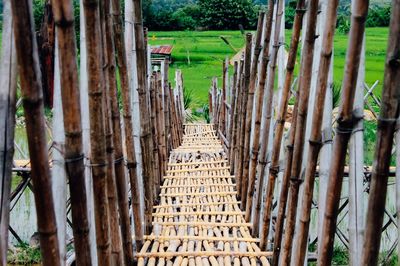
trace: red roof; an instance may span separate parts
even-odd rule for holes
[[[171,55],[173,47],[170,45],[162,45],[164,46],[160,46],[152,47],[151,53],[154,54]]]

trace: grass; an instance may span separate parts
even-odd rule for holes
[[[232,57],[237,52],[224,43],[220,36],[225,37],[233,47],[239,50],[244,44],[244,38],[240,31],[205,31],[201,32],[189,31],[179,31],[177,32],[149,32],[149,44],[154,45],[169,44],[175,46],[172,53],[173,61],[171,67],[170,80],[174,81],[174,70],[181,69],[183,73],[185,86],[194,92],[196,99],[200,105],[207,103],[208,99],[207,95],[211,84],[211,78],[216,75],[219,79],[219,83],[221,83],[222,67],[222,60],[227,57]],[[382,86],[388,32],[388,28],[366,28],[366,83],[371,85],[377,80],[382,81],[375,92],[380,94]],[[348,35],[337,32],[335,37],[334,46],[334,77],[335,83],[341,84],[343,78],[348,39]],[[291,30],[286,30],[286,50],[290,42]],[[299,61],[296,66],[298,71]],[[188,57],[191,60],[189,65]]]
[[[7,261],[11,264],[26,265],[38,264],[41,263],[41,257],[40,248],[38,247],[32,247],[27,243],[23,243],[15,246],[15,250],[13,251],[8,251]]]

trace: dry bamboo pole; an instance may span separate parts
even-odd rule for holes
[[[240,91],[239,81],[238,79],[239,75],[238,73],[239,69],[239,65],[237,61],[235,61],[234,65],[233,86],[233,90],[232,92],[233,96],[231,104],[230,130],[229,136],[230,148],[230,153],[229,153],[231,169],[230,173],[234,175],[235,166],[235,162],[236,156],[235,156],[237,148],[236,146],[238,121],[239,106],[240,102],[239,96],[241,92]]]
[[[241,196],[242,184],[242,175],[243,167],[244,147],[245,127],[246,109],[248,96],[250,73],[251,57],[252,43],[252,36],[249,32],[246,36],[246,40],[244,66],[244,73],[242,79],[243,84],[242,85],[242,99],[240,109],[241,110],[240,115],[238,138],[239,141],[237,143],[239,146],[237,165],[237,172],[235,173],[237,180],[237,187],[238,195]]]
[[[243,77],[244,71],[244,59],[242,54],[242,58],[239,62],[239,68],[237,84],[237,95],[236,114],[236,118],[234,130],[237,130],[233,134],[235,135],[235,139],[234,141],[235,145],[231,145],[233,149],[232,160],[234,163],[234,167],[235,168],[231,169],[231,174],[234,175],[238,172],[238,165],[240,146],[240,134],[239,134],[241,114],[241,110],[243,98],[243,87],[244,81]]]
[[[117,87],[116,89],[115,52],[113,38],[111,7],[111,0],[102,0],[100,3],[100,15],[102,30],[103,52],[103,69],[105,85],[105,92],[103,95],[103,102],[106,115],[104,116],[106,129],[106,143],[107,165],[107,192],[109,213],[110,225],[111,257],[111,261],[112,265],[120,265],[124,264],[123,260],[124,256],[122,249],[121,231],[119,226],[118,207],[118,200],[116,184],[116,174],[115,163],[121,160],[121,158],[115,158],[115,132],[120,126],[118,103],[116,93]],[[123,136],[119,135],[119,140]]]
[[[11,189],[12,169],[14,150],[14,133],[15,123],[16,101],[16,77],[17,73],[15,52],[11,10],[11,1],[3,1],[4,5],[3,14],[3,26],[0,63],[0,118],[1,116],[0,133],[2,137],[0,140],[0,224],[0,265],[7,265],[8,238],[10,213],[10,203],[9,196]]]
[[[157,114],[157,108],[158,106],[157,101],[157,97],[156,93],[157,89],[157,73],[155,72],[151,75],[150,80],[150,104],[151,112],[150,110],[151,125],[153,137],[153,144],[154,142],[153,151],[153,157],[156,161],[157,162],[154,167],[155,167],[155,171],[159,176],[160,172],[160,166],[161,168],[160,162],[162,159],[160,155],[159,145],[158,140],[159,132],[158,134],[159,129],[158,124],[159,126],[159,118]],[[159,183],[158,175],[154,183],[157,188],[155,191],[158,191]]]
[[[278,0],[276,3],[276,18],[274,26],[275,27],[274,38],[274,42],[272,52],[269,56],[271,61],[269,63],[270,69],[268,74],[269,76],[266,87],[265,85],[265,81],[267,78],[268,69],[263,67],[268,65],[268,63],[262,63],[262,67],[260,80],[256,97],[256,114],[253,132],[253,144],[251,150],[251,158],[249,168],[249,182],[247,194],[246,214],[245,219],[249,222],[251,218],[253,207],[253,197],[255,193],[255,187],[258,158],[260,146],[261,121],[262,117],[265,86],[267,91],[267,100],[266,104],[268,107],[266,115],[263,138],[263,145],[268,146],[272,107],[273,93],[274,88],[277,57],[280,45],[279,41],[280,35],[281,21],[284,3],[282,0]],[[274,12],[273,7],[269,11],[267,17],[267,28],[265,33],[265,37],[270,39],[272,28],[272,21]],[[259,183],[258,190],[262,190],[262,183]],[[258,235],[258,230],[254,230],[253,235]],[[264,42],[264,51],[268,50],[266,44]],[[263,59],[266,57],[265,51]],[[268,42],[268,48],[270,45],[268,40]]]
[[[231,106],[229,118],[229,128],[228,139],[231,144],[229,156],[230,158],[233,156],[231,156],[233,149],[232,145],[234,138],[233,134],[234,130],[235,119],[234,118],[236,112],[237,102],[237,96],[238,88],[237,84],[238,84],[237,80],[238,76],[238,61],[236,61],[235,60],[233,69],[234,67],[232,90],[232,95],[230,104]]]
[[[150,234],[152,225],[151,223],[152,219],[152,209],[154,198],[153,196],[154,192],[154,170],[150,162],[153,162],[153,138],[151,128],[150,118],[148,115],[150,108],[149,109],[146,72],[146,58],[144,42],[144,38],[142,14],[142,5],[141,0],[133,0],[134,6],[134,23],[136,51],[136,58],[138,86],[140,113],[141,135],[140,134],[142,153],[144,193],[145,213],[144,226],[145,224],[145,234]]]
[[[61,91],[63,114],[65,137],[64,158],[65,156],[65,170],[69,183],[71,202],[71,209],[73,225],[73,230],[76,260],[79,265],[92,265],[90,253],[89,224],[86,190],[82,132],[80,98],[78,71],[76,61],[75,31],[73,26],[74,18],[71,1],[66,0],[64,1],[55,1],[52,6],[57,30],[58,49],[61,83]]]
[[[127,59],[125,43],[123,31],[123,21],[120,9],[120,5],[118,0],[112,0],[112,6],[113,14],[115,15],[114,26],[114,38],[117,60],[117,64],[121,85],[123,119],[125,134],[126,163],[131,186],[132,204],[133,220],[134,224],[136,245],[137,249],[141,248],[143,240],[143,234],[140,211],[139,188],[137,174],[137,167],[134,140],[133,136],[132,113],[130,94],[130,84],[129,75],[127,67]],[[117,188],[119,191],[119,207],[121,222],[121,228],[126,265],[133,263],[133,251],[129,213],[128,192],[125,178],[121,179],[117,179]],[[120,158],[118,149],[116,144],[116,158]],[[116,165],[116,170],[120,169]]]
[[[24,109],[28,140],[29,151],[31,162],[31,176],[35,191],[34,196],[37,216],[38,230],[40,238],[42,259],[43,265],[60,265],[61,261],[59,250],[55,212],[55,207],[53,201],[53,195],[51,185],[51,176],[48,161],[47,144],[44,132],[45,128],[43,98],[37,48],[33,22],[32,6],[30,1],[11,1],[15,42],[20,82]]]
[[[224,59],[222,65],[222,73],[223,71],[222,80],[222,85],[221,94],[222,92],[221,101],[221,106],[220,125],[220,129],[224,136],[226,136],[226,106],[227,108],[226,101],[227,101],[226,97],[227,85],[226,78],[228,74],[228,68],[227,61],[228,60]]]
[[[167,166],[166,165],[167,158],[166,139],[165,135],[166,135],[165,127],[164,106],[164,89],[162,85],[162,78],[161,73],[158,73],[157,92],[156,97],[157,95],[157,107],[158,119],[159,123],[156,125],[159,127],[158,132],[159,135],[158,138],[160,145],[160,170],[158,186],[159,187],[161,183],[161,178],[164,174],[166,170]]]
[[[90,144],[91,156],[90,161],[92,169],[95,211],[97,252],[99,265],[111,265],[110,232],[107,192],[107,162],[105,136],[106,127],[104,117],[105,111],[102,103],[105,90],[104,85],[102,65],[102,54],[99,3],[88,0],[83,0],[85,20],[85,32],[87,40],[87,56],[89,98],[90,118],[90,136],[91,146]]]
[[[290,90],[293,79],[295,63],[296,63],[297,53],[301,30],[302,26],[302,22],[305,10],[304,11],[305,0],[298,0],[296,8],[296,13],[293,28],[289,54],[286,69],[286,74],[279,110],[277,116],[277,125],[274,134],[275,135],[273,145],[271,163],[271,169],[277,169],[279,166],[280,152],[285,122],[286,122],[287,108],[290,96]],[[264,174],[266,162],[260,165],[261,168],[258,194],[254,222],[254,229],[257,230],[259,229],[262,195],[262,191],[261,187],[263,183]],[[261,238],[263,245],[267,243],[267,236]],[[262,157],[266,156],[266,152],[262,152]],[[266,147],[261,149],[266,151]],[[295,117],[294,115],[292,121],[294,121]],[[274,173],[274,170],[269,171]],[[263,162],[261,159],[259,163]],[[263,144],[265,147],[267,144]],[[268,209],[264,210],[268,212]],[[254,233],[258,235],[258,232]]]
[[[309,150],[305,172],[304,193],[302,199],[301,210],[297,235],[296,240],[298,243],[294,252],[294,265],[303,265],[308,245],[308,240],[310,220],[312,202],[317,163],[318,163],[318,157],[322,144],[322,138],[321,129],[324,111],[325,97],[328,85],[328,79],[332,56],[334,35],[336,27],[338,0],[333,1],[329,1],[327,9],[325,25],[322,42],[322,48],[320,56],[320,61],[317,82],[316,98],[312,115],[312,124],[309,145]]]
[[[249,173],[250,149],[252,123],[253,117],[254,97],[256,86],[258,67],[258,60],[262,49],[261,40],[263,29],[265,12],[261,11],[259,15],[255,39],[250,72],[250,80],[248,84],[248,94],[245,109],[246,107],[246,114],[243,121],[244,131],[244,139],[243,160],[240,162],[243,164],[242,173],[239,172],[242,182],[241,196],[242,204],[241,208],[245,211],[246,207],[249,179],[248,175]],[[264,67],[264,61],[269,61],[269,50],[270,32],[269,28],[272,28],[271,23],[266,22],[267,32],[263,44],[264,48],[262,62]],[[258,81],[258,88],[264,87],[266,75],[267,67],[263,68],[262,66],[261,72],[261,76]],[[272,4],[271,5],[273,14],[273,1],[271,0]]]
[[[328,185],[329,189],[326,196],[326,201],[325,214],[324,218],[320,252],[318,258],[319,265],[326,265],[331,262],[333,249],[334,236],[336,228],[336,221],[337,217],[341,191],[347,147],[349,141],[353,130],[354,125],[357,119],[353,114],[353,109],[360,58],[361,53],[365,27],[365,22],[368,10],[368,1],[360,0],[355,2],[351,20],[351,27],[349,37],[349,42],[346,61],[345,74],[343,82],[341,97],[341,103],[337,120],[338,125],[336,130],[336,134],[334,138],[333,151],[333,155],[331,163],[331,167]]]
[[[374,164],[374,168],[372,173],[367,212],[366,227],[364,238],[363,256],[362,265],[377,265],[379,253],[384,213],[391,154],[396,124],[399,114],[399,106],[400,64],[400,0],[392,0],[392,11],[385,69],[384,83],[382,94],[382,102],[378,127],[377,137],[377,141]]]
[[[318,8],[318,0],[311,0],[309,3],[309,11],[307,19],[307,28],[304,47],[303,48],[301,64],[301,79],[299,85],[299,97],[298,108],[294,146],[292,163],[291,167],[290,188],[290,195],[288,205],[288,213],[286,221],[284,244],[282,251],[282,265],[286,265],[290,264],[291,258],[291,251],[297,211],[297,204],[300,184],[302,180],[300,175],[305,136],[305,122],[307,118],[309,94],[310,90],[311,76],[313,61],[315,38],[316,38],[315,34]]]

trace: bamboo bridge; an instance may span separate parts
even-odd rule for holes
[[[153,221],[153,231],[151,235],[145,236],[145,242],[140,253],[135,256],[139,258],[138,265],[144,265],[145,258],[149,259],[145,265],[226,265],[269,265],[267,258],[272,252],[261,252],[258,245],[259,239],[253,238],[250,229],[252,224],[246,222],[237,197],[235,178],[231,176],[229,162],[213,125],[205,124],[189,124],[185,126],[182,145],[173,151],[170,156],[160,195],[160,205],[154,206]]]

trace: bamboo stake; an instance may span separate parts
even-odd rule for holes
[[[48,163],[47,144],[44,132],[45,128],[43,99],[37,48],[34,30],[32,11],[32,6],[30,1],[11,1],[16,50],[20,77],[22,98],[25,112],[29,151],[31,159],[31,175],[35,191],[34,195],[37,215],[38,229],[40,240],[43,265],[61,265],[61,260],[59,253],[59,248],[54,204],[51,186],[51,177]]]
[[[91,163],[93,179],[93,183],[95,210],[97,252],[99,265],[111,265],[110,235],[107,190],[107,177],[106,169],[107,163],[106,154],[105,131],[105,126],[104,115],[106,114],[102,102],[104,90],[104,86],[101,57],[102,59],[102,52],[100,30],[99,3],[89,0],[83,0],[85,19],[85,32],[87,40],[87,47],[88,61],[87,59],[89,90],[90,126],[91,152]]]
[[[0,140],[0,224],[0,265],[7,265],[8,238],[10,213],[10,203],[9,196],[11,189],[12,169],[14,150],[14,133],[15,123],[16,101],[16,77],[17,73],[13,31],[13,20],[11,12],[11,1],[4,1],[3,12],[3,26],[0,63],[0,118],[1,116],[0,133],[2,137]]]
[[[336,222],[340,198],[347,147],[349,141],[353,130],[354,125],[357,119],[353,114],[354,99],[360,60],[360,56],[365,28],[365,22],[368,10],[368,1],[362,0],[358,0],[354,5],[351,21],[351,25],[345,72],[342,89],[341,99],[341,103],[337,120],[338,124],[333,146],[333,155],[331,163],[331,168],[328,185],[329,189],[326,196],[326,202],[325,213],[322,232],[321,246],[319,256],[319,265],[324,265],[329,264],[332,258],[334,235],[336,228]]]
[[[161,183],[161,178],[165,172],[166,171],[166,167],[165,162],[167,161],[166,142],[165,134],[166,134],[165,130],[164,107],[164,94],[162,84],[162,78],[161,73],[158,73],[157,92],[156,97],[157,95],[157,105],[158,119],[159,123],[157,124],[158,128],[158,132],[159,136],[158,137],[160,149],[160,170],[158,180],[158,182],[157,191]]]
[[[275,135],[274,139],[270,169],[276,169],[279,167],[280,151],[284,129],[285,121],[286,123],[287,108],[290,96],[290,90],[293,78],[296,60],[301,28],[302,28],[302,22],[305,10],[304,11],[305,0],[298,0],[297,3],[290,48],[286,70],[286,75],[280,103],[280,107],[276,119],[277,123],[274,135]],[[262,196],[262,187],[266,162],[266,154],[267,144],[263,143],[260,161],[260,168],[261,166],[259,185],[254,221],[254,226],[255,230],[259,230],[260,215]],[[261,249],[265,249],[265,245],[267,241],[267,236],[261,237],[262,241]],[[293,124],[295,120],[295,116],[293,114],[292,121],[292,127],[291,131],[293,131]],[[265,211],[269,210],[268,209],[267,205],[265,205]],[[270,170],[272,175],[275,171]],[[274,249],[276,246],[276,240],[275,242]],[[256,236],[259,232],[255,232]],[[270,177],[269,182],[272,181]]]
[[[57,29],[58,48],[61,83],[61,91],[65,137],[65,165],[67,177],[69,181],[74,240],[76,260],[79,265],[91,265],[89,230],[87,198],[86,194],[85,171],[83,149],[80,98],[78,72],[76,62],[76,55],[75,32],[73,25],[74,18],[71,1],[53,2],[53,9],[54,17]]]
[[[106,149],[108,165],[107,166],[107,191],[110,222],[111,252],[111,263],[114,265],[122,265],[124,256],[122,249],[121,231],[119,226],[118,207],[118,200],[116,184],[116,174],[115,163],[121,161],[121,157],[117,158],[115,156],[115,148],[114,141],[116,137],[115,132],[120,133],[120,126],[118,102],[116,94],[116,90],[115,53],[112,28],[111,4],[111,0],[102,0],[100,3],[100,18],[102,23],[103,57],[103,68],[105,83],[105,94],[103,94],[103,98],[104,110],[106,110],[105,120],[106,130]],[[120,141],[121,135],[119,135],[119,141]]]
[[[226,136],[226,111],[226,101],[227,101],[226,97],[227,85],[226,78],[228,74],[228,70],[227,59],[225,59],[223,60],[222,69],[223,74],[222,77],[222,87],[221,94],[222,92],[221,103],[221,113],[220,120],[221,118],[220,126],[219,130],[220,129],[224,136]]]
[[[309,11],[307,19],[307,28],[305,42],[303,49],[301,67],[301,80],[299,84],[299,103],[297,117],[293,156],[291,168],[290,187],[290,196],[288,204],[288,213],[286,221],[284,244],[282,252],[282,265],[288,265],[291,260],[291,255],[292,241],[294,232],[297,210],[297,205],[299,189],[302,180],[300,175],[304,145],[305,129],[305,122],[307,118],[309,94],[310,91],[311,75],[313,63],[313,59],[315,39],[315,35],[318,7],[318,0],[313,0],[309,2]]]
[[[385,207],[385,202],[387,190],[388,175],[390,164],[391,154],[396,123],[399,116],[399,105],[400,63],[400,0],[392,0],[392,11],[385,69],[384,84],[382,94],[382,102],[378,126],[376,152],[375,151],[374,169],[372,173],[369,198],[367,211],[366,228],[364,239],[363,258],[362,263],[365,265],[377,265],[378,261],[382,225]]]
[[[118,0],[113,0],[112,6],[115,17],[114,30],[114,37],[119,74],[121,82],[121,88],[123,111],[123,120],[125,132],[126,163],[128,172],[129,179],[131,184],[132,206],[136,245],[137,249],[141,248],[143,240],[143,234],[140,210],[140,197],[137,174],[137,166],[134,139],[133,137],[132,110],[130,96],[130,81],[127,66],[127,59],[125,43],[123,31],[123,22],[119,2]],[[121,190],[119,199],[120,203],[121,227],[124,246],[125,260],[128,265],[133,262],[133,252],[131,233],[128,200],[128,195],[125,178],[123,179],[117,179],[117,189]],[[126,208],[122,206],[126,204]],[[116,149],[116,155],[118,154]]]
[[[148,234],[151,232],[151,215],[153,202],[154,178],[154,170],[150,162],[153,162],[153,139],[151,129],[150,118],[148,115],[149,111],[147,86],[146,71],[146,57],[144,43],[143,23],[142,16],[142,9],[141,0],[133,0],[134,6],[134,25],[135,33],[136,55],[136,62],[138,73],[137,72],[138,83],[138,87],[140,110],[141,136],[142,159],[143,165],[143,174],[145,205],[145,218],[144,222],[145,228],[145,233]]]
[[[156,162],[153,163],[155,163],[154,167],[155,172],[157,175],[154,182],[156,187],[155,191],[158,191],[158,188],[160,184],[160,178],[159,180],[160,170],[161,167],[160,163],[162,159],[160,155],[160,146],[158,142],[159,138],[159,132],[158,134],[159,129],[158,124],[159,126],[159,118],[157,114],[157,107],[158,109],[156,90],[157,92],[157,73],[153,73],[150,78],[150,106],[151,110],[150,114],[151,120],[151,126],[152,130],[154,147],[153,150],[153,157]]]
[[[122,23],[123,23],[120,8],[120,4],[118,0],[112,0],[112,14],[114,14],[114,38],[117,60],[117,64],[121,85],[121,91],[123,107],[123,119],[125,131],[125,139],[127,166],[132,162],[132,156],[136,166],[136,162],[132,132],[133,132],[132,126],[131,113],[129,76],[127,70],[127,62],[124,37]],[[121,233],[123,245],[123,251],[125,255],[125,263],[128,265],[133,263],[133,253],[132,236],[130,223],[127,181],[125,175],[125,168],[122,160],[118,160],[115,164],[117,190],[118,194],[119,211],[121,222]],[[119,117],[115,120],[114,127],[114,134],[115,156],[117,159],[124,158],[123,152],[122,135],[120,124],[120,115],[117,98],[117,89],[112,92],[113,116]],[[142,231],[141,227],[136,220],[137,213],[134,212],[134,222],[135,228],[138,227],[141,233]],[[131,189],[131,194],[136,195],[134,184]],[[137,183],[136,170],[135,165],[135,173],[133,182]],[[131,171],[128,166],[128,172],[130,178],[131,176]],[[135,235],[135,239],[140,239],[140,235]]]
[[[263,30],[264,20],[264,12],[260,12],[258,21],[251,66],[250,73],[250,79],[248,85],[248,94],[246,104],[245,106],[246,110],[246,114],[243,121],[244,132],[244,137],[243,160],[239,161],[243,165],[241,174],[239,171],[241,177],[242,186],[241,190],[242,208],[244,211],[246,208],[247,196],[249,179],[248,177],[249,171],[250,151],[251,131],[253,115],[254,96],[255,92],[258,69],[258,61],[262,48],[260,45]],[[263,45],[264,46],[262,62],[267,62],[269,54],[270,30],[267,28],[272,28],[271,23],[266,22],[267,26],[266,32],[269,30],[269,33],[265,37]],[[266,74],[266,66],[261,68],[261,76],[258,82],[258,88],[264,87]],[[269,5],[273,7],[273,3]],[[272,0],[268,2],[273,2]]]
[[[235,116],[237,113],[237,109],[236,111],[238,99],[237,101],[238,96],[237,94],[239,90],[237,84],[238,84],[237,80],[238,76],[238,61],[235,61],[234,64],[233,82],[232,87],[232,96],[230,104],[231,106],[229,118],[229,129],[228,138],[230,145],[229,157],[231,161],[231,169],[233,169],[234,163],[232,159],[233,159],[233,146],[235,143],[235,136],[237,128],[235,128]]]
[[[298,243],[294,252],[294,263],[301,266],[304,262],[307,250],[310,221],[311,209],[317,163],[318,163],[318,157],[322,144],[322,138],[321,129],[324,111],[325,97],[328,85],[328,78],[332,55],[334,34],[336,27],[337,9],[339,2],[338,0],[329,1],[327,9],[325,25],[323,36],[322,48],[320,56],[320,61],[318,75],[316,96],[312,118],[312,124],[309,143],[309,150],[305,172],[304,193],[302,199],[300,218],[296,240]]]
[[[243,54],[242,57],[239,63],[239,68],[237,84],[237,95],[236,114],[236,118],[234,130],[235,139],[234,140],[234,145],[230,145],[233,149],[232,160],[233,163],[234,161],[234,168],[230,170],[232,175],[233,175],[239,172],[238,171],[239,164],[237,163],[239,159],[240,143],[240,133],[239,135],[240,129],[240,123],[242,108],[241,110],[243,99],[243,87],[244,61]],[[237,178],[238,179],[239,175]]]
[[[248,97],[249,84],[250,74],[251,56],[252,42],[252,36],[249,32],[246,36],[246,43],[244,65],[244,69],[242,89],[242,98],[240,110],[241,110],[240,115],[238,138],[239,141],[237,143],[239,146],[238,158],[237,162],[237,170],[236,174],[237,182],[237,187],[238,195],[241,196],[242,184],[243,158],[244,156],[244,143],[245,127],[246,109]]]
[[[267,78],[268,67],[268,62],[264,62],[262,64],[260,81],[259,82],[257,94],[255,123],[253,131],[253,144],[251,150],[251,159],[249,167],[249,184],[247,194],[246,214],[245,217],[246,221],[250,221],[253,207],[253,197],[255,193],[256,171],[257,167],[260,144],[261,118],[262,119],[263,104],[265,87],[267,88],[267,100],[266,104],[268,108],[266,115],[267,119],[264,124],[263,145],[268,146],[269,134],[272,108],[273,92],[275,80],[275,74],[278,50],[280,46],[279,42],[281,22],[283,7],[284,4],[282,0],[278,0],[276,4],[277,6],[275,25],[274,40],[272,55],[266,54],[269,50],[270,42],[272,27],[272,22],[274,11],[273,5],[269,11],[267,17],[267,26],[265,34],[265,38],[269,40],[264,43],[263,62],[265,57],[271,57],[270,65],[270,69],[267,86],[264,85]],[[262,190],[262,183],[259,183],[259,186],[258,190]],[[258,230],[254,230],[253,235],[258,234]]]

